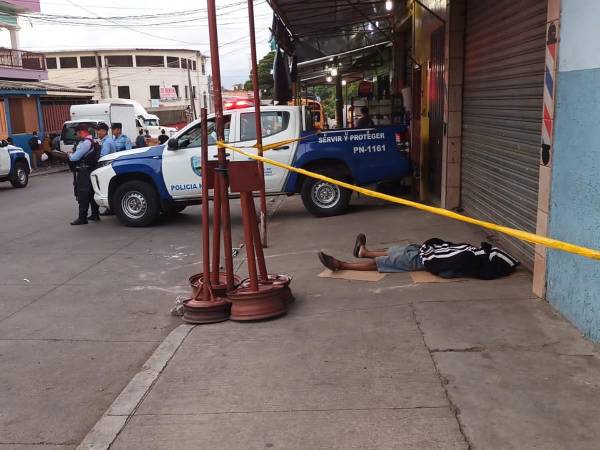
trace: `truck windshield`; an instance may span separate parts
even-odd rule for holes
[[[77,127],[82,123],[84,123],[88,128],[89,133],[94,137],[96,137],[96,128],[97,124],[95,122],[75,122],[73,123],[65,123],[63,127],[61,135],[61,139],[65,145],[72,145],[76,142],[77,138]]]
[[[144,122],[145,126],[159,126],[159,124],[158,120],[154,119],[144,119]]]

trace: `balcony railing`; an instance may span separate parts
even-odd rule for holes
[[[4,48],[0,48],[0,67],[18,68],[34,70],[46,70],[45,59],[44,55],[40,53],[35,53],[21,50],[17,50]]]

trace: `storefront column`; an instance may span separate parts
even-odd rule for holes
[[[552,166],[552,151],[554,136],[553,132],[554,124],[556,84],[560,15],[560,0],[548,0],[548,17],[546,29],[546,61],[543,104],[544,103],[542,126],[542,140],[540,154],[539,189],[538,194],[538,209],[536,233],[546,236],[548,232],[548,227]],[[547,253],[545,247],[537,245],[535,249],[533,291],[538,297],[545,297],[546,291],[546,261]]]
[[[442,184],[441,207],[448,209],[453,209],[460,206],[461,145],[462,135],[462,105],[463,83],[464,53],[465,0],[448,0],[448,20],[446,28],[445,69],[446,100],[444,111],[445,133],[443,142],[442,163]]]

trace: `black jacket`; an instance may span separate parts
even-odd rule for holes
[[[486,242],[482,243],[480,248],[465,243],[457,244],[434,238],[425,242],[420,248],[420,254],[426,270],[438,276],[447,278],[468,277],[483,279],[493,279],[509,275],[519,265],[518,261],[508,254]]]

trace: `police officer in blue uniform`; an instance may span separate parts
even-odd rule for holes
[[[122,124],[120,123],[114,122],[111,127],[112,132],[114,141],[117,149],[117,151],[130,150],[133,146],[131,141],[128,136],[122,134]]]
[[[75,172],[75,192],[79,208],[78,218],[71,223],[71,225],[80,225],[87,224],[88,220],[99,221],[99,208],[93,197],[94,194],[91,182],[91,172],[95,169],[100,152],[99,145],[94,140],[85,124],[80,124],[77,129],[77,135],[79,142],[76,147],[74,152],[69,156],[69,160],[73,164]],[[87,218],[88,210],[91,206],[91,215]]]

